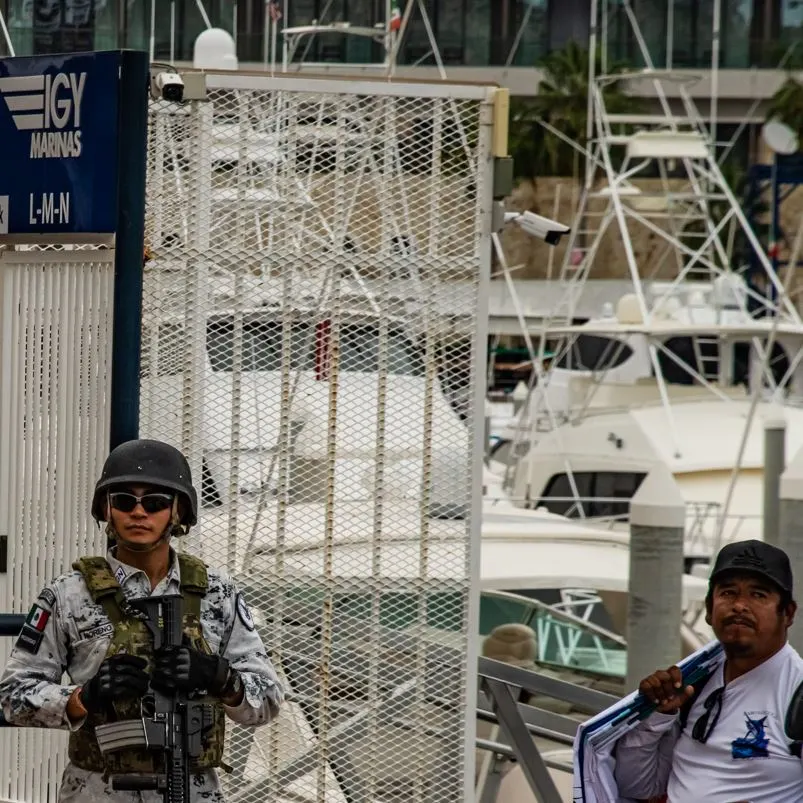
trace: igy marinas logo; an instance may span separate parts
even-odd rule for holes
[[[87,72],[24,76],[0,77],[0,91],[18,131],[30,131],[30,158],[78,158],[82,151],[81,110]]]

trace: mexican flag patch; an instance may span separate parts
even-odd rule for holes
[[[50,617],[50,612],[34,604],[26,620],[26,625],[30,626],[37,631],[39,632],[43,632]]]

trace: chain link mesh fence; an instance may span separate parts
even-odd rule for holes
[[[477,627],[468,617],[474,522],[471,501],[476,412],[472,403],[479,341],[478,290],[487,270],[490,203],[491,87],[327,81],[207,74],[208,100],[181,105],[155,101],[151,106],[142,343],[141,436],[167,439],[187,453],[202,500],[200,523],[181,546],[231,573],[245,593],[261,635],[285,683],[290,699],[277,723],[257,730],[229,727],[225,760],[235,769],[223,778],[229,801],[463,801],[469,749],[466,716],[474,690],[474,670],[465,664]]]

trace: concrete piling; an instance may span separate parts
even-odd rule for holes
[[[777,545],[779,541],[780,515],[780,489],[781,477],[785,469],[786,422],[781,412],[766,418],[764,424],[763,529],[763,541]]]
[[[779,527],[777,545],[787,552],[797,587],[796,595],[799,596],[800,585],[803,580],[803,449],[799,449],[781,476],[780,484]],[[803,625],[798,620],[789,631],[789,643],[800,652],[803,652]]]
[[[656,464],[645,479],[630,503],[630,558],[627,630],[627,689],[634,690],[642,679],[656,670],[669,667],[681,658],[682,577],[684,570],[684,538],[686,515],[685,504],[674,476],[664,464]]]

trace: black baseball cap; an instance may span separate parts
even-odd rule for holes
[[[782,549],[758,540],[748,540],[729,544],[723,547],[718,554],[709,581],[709,588],[712,589],[717,579],[727,572],[748,572],[760,575],[770,580],[782,590],[792,595],[793,589],[793,576],[788,556]]]

